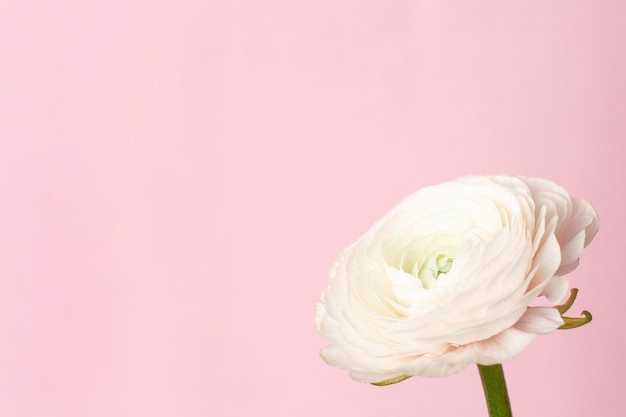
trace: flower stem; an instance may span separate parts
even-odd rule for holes
[[[489,417],[512,417],[512,413],[503,370],[500,364],[486,366],[478,364],[478,367],[481,379],[489,413]]]

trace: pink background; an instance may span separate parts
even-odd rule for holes
[[[326,342],[313,331],[313,308],[334,257],[403,196],[423,186],[467,174],[515,173],[549,178],[564,185],[571,194],[593,201],[601,217],[601,231],[570,278],[581,291],[574,313],[589,308],[595,319],[588,327],[539,338],[506,369],[516,416],[623,416],[626,337],[624,330],[626,203],[626,5],[623,1],[344,1],[300,0],[258,1],[148,0],[72,1],[0,0],[0,415],[5,416],[486,416],[476,369],[443,379],[414,379],[383,389],[350,381],[346,372],[324,365],[317,352]]]

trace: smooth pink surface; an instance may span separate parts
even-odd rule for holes
[[[626,341],[623,325],[626,276],[624,272],[626,148],[626,3],[619,1],[430,2],[344,1],[66,1],[0,0],[0,415],[5,416],[470,416],[487,415],[475,368],[446,379],[413,379],[384,389],[352,382],[346,372],[326,366],[317,355],[326,342],[313,331],[313,308],[334,257],[403,196],[421,187],[466,174],[515,173],[550,178],[595,204],[601,218],[600,232],[569,279],[581,292],[573,313],[587,308],[595,315],[592,325],[542,337],[506,368],[516,416],[616,416],[624,414],[623,387]]]

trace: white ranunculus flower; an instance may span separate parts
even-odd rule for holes
[[[531,306],[536,298],[543,296],[554,306],[567,293],[568,281],[562,276],[574,269],[585,246],[592,240],[598,229],[598,217],[592,205],[582,199],[572,198],[558,184],[542,179],[508,176],[487,177],[471,176],[425,188],[404,199],[355,243],[342,251],[330,272],[329,285],[317,302],[315,320],[318,332],[333,344],[321,350],[322,358],[329,364],[350,370],[351,377],[359,381],[377,383],[414,375],[429,376],[446,376],[460,371],[472,364],[489,365],[508,361],[523,350],[536,335],[550,333],[565,323],[556,307]]]

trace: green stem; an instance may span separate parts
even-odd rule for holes
[[[512,417],[512,413],[503,370],[500,364],[487,366],[478,364],[478,367],[481,379],[489,413],[489,417]]]

